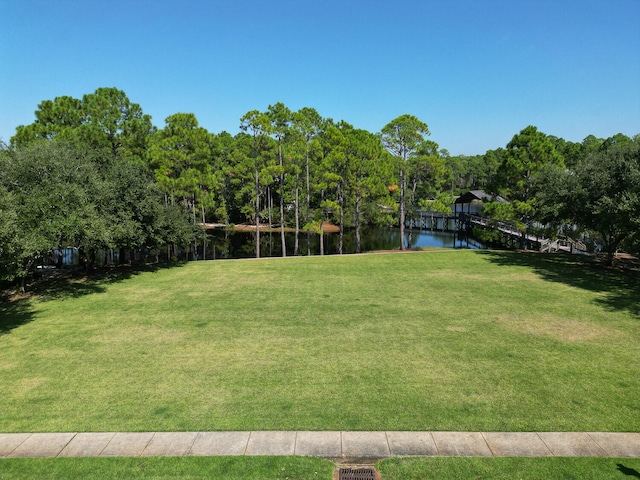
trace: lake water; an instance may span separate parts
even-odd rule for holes
[[[209,230],[208,235],[206,259],[249,258],[255,257],[255,232],[237,232],[221,230]],[[413,230],[411,237],[411,248],[424,247],[447,248],[470,248],[474,249],[485,248],[482,244],[472,238],[466,237],[461,238],[453,233],[445,232]],[[399,228],[368,227],[361,230],[361,251],[366,252],[384,250],[395,250],[399,248],[400,240]],[[279,232],[261,232],[260,236],[261,244],[261,257],[281,257],[281,241]],[[324,255],[338,254],[339,233],[324,233]],[[355,230],[347,230],[344,235],[343,242],[343,254],[355,253]],[[312,255],[319,255],[320,251],[319,235],[311,234],[310,239],[310,249]],[[295,233],[286,232],[287,255],[292,256],[294,252]],[[307,233],[299,233],[299,255],[307,255]],[[409,232],[405,231],[406,237],[409,238]],[[199,248],[202,255],[202,244]]]
[[[206,260],[255,257],[255,233],[219,229],[207,231]],[[480,242],[469,237],[460,237],[453,233],[433,231],[413,230],[411,236],[411,248],[427,247],[438,248],[465,248],[478,249],[485,248]],[[399,228],[363,227],[361,231],[361,253],[384,250],[398,250],[400,234]],[[261,257],[281,257],[280,232],[261,232]],[[338,255],[339,233],[324,233],[324,255]],[[78,266],[80,258],[79,251],[75,248],[64,248],[62,252],[62,266]],[[355,254],[355,231],[351,229],[345,231],[343,242],[343,254]],[[318,234],[309,235],[311,255],[320,255],[320,244]],[[293,256],[294,252],[295,233],[286,232],[287,256]],[[299,233],[299,255],[307,255],[307,233]],[[118,262],[118,252],[112,252],[112,258],[106,258],[103,251],[99,256],[98,264]],[[198,257],[202,258],[203,246],[201,237],[198,242]],[[409,238],[408,230],[405,237]]]

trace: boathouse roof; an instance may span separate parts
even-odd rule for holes
[[[483,190],[472,190],[458,197],[455,201],[456,204],[465,204],[477,200],[484,202],[494,202],[507,203],[509,202],[499,195],[493,195],[488,193]]]

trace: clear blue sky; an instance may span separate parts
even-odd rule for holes
[[[32,123],[37,105],[43,100],[65,95],[79,98],[101,87],[118,87],[152,116],[155,126],[162,127],[167,116],[177,112],[192,112],[208,131],[238,133],[239,118],[250,109],[262,110],[280,100],[293,110],[306,106],[316,108],[320,114],[374,132],[402,113],[414,114],[429,125],[432,139],[454,154],[477,154],[506,145],[513,135],[531,123],[547,133],[578,142],[590,133],[602,138],[621,132],[630,136],[640,132],[640,0],[178,0],[0,0],[0,138],[7,143],[18,125]]]

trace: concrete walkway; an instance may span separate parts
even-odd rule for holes
[[[400,456],[551,456],[640,457],[640,433],[552,432],[412,432],[382,431],[365,432],[347,431],[241,431],[237,432],[170,432],[114,433],[0,433],[0,458],[38,457],[183,456],[258,455],[295,455],[323,457],[338,461],[363,463],[367,461]]]

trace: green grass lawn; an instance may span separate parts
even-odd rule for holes
[[[4,459],[0,459],[0,479],[57,480],[81,478],[85,480],[136,479],[171,480],[175,479],[274,480],[332,480],[335,463],[326,460],[301,457],[177,457],[117,458]],[[382,474],[382,480],[487,480],[622,480],[636,478],[640,475],[640,459],[581,458],[466,458],[423,457],[391,459],[378,462],[377,468]]]
[[[324,459],[304,457],[150,457],[144,458],[132,457],[112,458],[0,459],[0,480],[48,480],[78,479],[87,480],[137,479],[172,480],[218,479],[225,480],[332,480],[335,463]]]
[[[632,273],[618,273],[583,263],[584,258],[507,252],[433,251],[416,253],[201,262],[143,272],[117,273],[102,280],[58,284],[31,299],[0,304],[0,431],[92,431],[271,430],[640,431],[640,280]]]
[[[412,458],[392,459],[379,462],[377,468],[381,471],[383,480],[425,480],[429,479],[448,480],[487,480],[613,480],[617,479],[622,480],[640,477],[640,459],[566,458],[553,457],[529,458],[468,458],[463,457],[449,458],[438,457],[422,458]]]

